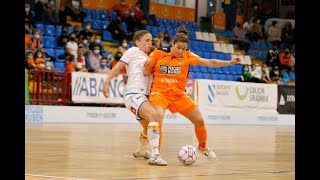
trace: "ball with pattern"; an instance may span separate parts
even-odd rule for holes
[[[190,145],[185,145],[183,146],[182,146],[178,152],[178,158],[182,164],[187,165],[192,165],[197,159],[197,154],[198,156],[196,148]]]

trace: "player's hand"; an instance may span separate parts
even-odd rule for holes
[[[237,62],[241,62],[241,59],[237,57],[235,59],[234,57],[231,61],[230,59],[230,65],[233,65],[239,63]]]
[[[105,82],[103,85],[102,91],[104,96],[107,98],[109,97],[109,82]]]

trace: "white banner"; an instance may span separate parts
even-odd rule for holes
[[[102,90],[103,84],[107,76],[107,74],[92,73],[76,72],[72,72],[72,92],[71,90],[72,97],[72,101],[76,103],[105,103],[120,104],[124,104],[124,97],[123,99],[124,91],[124,85],[123,76],[121,75],[114,77],[111,81],[109,85],[110,90],[109,94],[110,96],[109,98],[105,98],[102,92]]]
[[[227,81],[203,80],[198,80],[198,107],[221,108],[240,108],[244,110],[247,109],[254,109],[273,110],[277,110],[277,84],[248,83]]]

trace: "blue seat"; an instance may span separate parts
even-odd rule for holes
[[[56,54],[55,49],[50,48],[46,48],[46,53],[51,56],[54,57],[56,57]]]
[[[231,65],[230,67],[229,65],[229,70],[230,74],[236,74],[236,66],[235,65]]]
[[[237,67],[235,68],[236,74],[240,75],[241,74],[242,74],[243,65],[239,64],[234,65]]]
[[[200,72],[204,73],[208,72],[208,70],[206,66],[200,66]]]
[[[241,75],[233,75],[233,81],[237,81],[240,76]]]
[[[54,48],[56,43],[55,41],[57,40],[53,37],[48,36],[45,38],[44,47],[47,48]]]
[[[203,52],[200,50],[195,50],[195,55],[196,53],[199,57],[203,57]]]
[[[93,29],[97,29],[98,30],[102,29],[101,22],[100,20],[92,20],[91,24],[92,28]]]
[[[217,53],[213,52],[210,53],[210,58],[213,59],[218,59],[218,57]]]
[[[191,79],[195,79],[195,73],[193,72],[189,72],[189,78]]]
[[[61,72],[65,72],[65,64],[62,62],[55,62],[55,68],[56,70]]]
[[[98,10],[93,9],[92,11],[91,9],[91,18],[95,20],[99,20],[100,18],[100,11]]]
[[[204,41],[199,41],[199,48],[202,50],[207,50],[206,46],[206,42]]]
[[[211,52],[205,51],[203,53],[203,58],[210,59],[211,58],[210,53]]]
[[[111,32],[109,31],[104,30],[103,33],[103,37],[102,37],[104,41],[113,41],[113,38]]]
[[[36,24],[36,29],[38,29],[39,30],[41,35],[45,35],[45,29],[44,24],[36,23],[35,26]]]
[[[289,79],[291,80],[295,80],[295,73],[291,72],[289,72]]]
[[[289,76],[287,72],[282,72],[282,78],[285,79],[289,79]]]
[[[209,73],[204,73],[203,76],[204,79],[211,79],[211,74]]]
[[[62,34],[62,26],[60,25],[56,25],[55,28],[55,32],[56,32],[55,36],[58,37]]]
[[[107,11],[105,10],[101,10],[99,16],[100,14],[100,19],[103,20],[109,20],[109,15]]]
[[[196,39],[196,36],[194,31],[190,31],[189,34],[189,38],[192,40]]]
[[[56,59],[57,58],[61,55],[65,54],[65,50],[63,49],[56,49],[55,52],[56,57],[55,55]]]
[[[233,76],[229,74],[230,75],[226,75],[226,80],[229,81],[233,81]]]
[[[223,73],[222,68],[223,67],[216,67],[215,69],[216,73],[220,74]]]
[[[194,66],[192,68],[194,73],[195,72],[200,72],[201,70],[200,71],[200,66]]]
[[[213,51],[214,50],[213,43],[211,42],[205,42],[206,48],[208,51]]]
[[[106,21],[101,21],[101,26],[102,30],[106,30],[108,26],[110,23],[110,21],[104,20]]]
[[[226,75],[224,74],[218,74],[218,79],[221,80],[226,81]]]
[[[86,14],[87,16],[85,17],[91,18],[91,9],[87,8],[84,8],[83,10]],[[86,22],[86,21],[85,20],[85,22]]]
[[[214,73],[211,73],[211,79],[214,80],[219,80],[218,77],[218,75]]]
[[[46,36],[55,36],[56,34],[56,29],[54,25],[45,25],[45,32]]]
[[[195,78],[198,79],[203,79],[203,73],[199,72],[196,72],[195,74]]]
[[[223,66],[222,69],[222,73],[225,74],[230,74],[229,66]]]

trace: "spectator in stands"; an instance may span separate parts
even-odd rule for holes
[[[45,68],[45,60],[42,56],[42,52],[40,48],[39,50],[36,50],[36,52],[34,56],[35,62],[37,69],[44,70]]]
[[[246,82],[257,82],[260,80],[252,76],[251,72],[249,70],[249,66],[250,65],[246,64],[243,66],[243,70],[241,76],[240,75],[241,81]]]
[[[278,21],[272,21],[272,26],[269,27],[268,32],[268,41],[272,43],[273,46],[277,46],[278,48],[280,47],[281,37],[281,32],[279,26]]]
[[[251,36],[249,38],[250,41],[256,41],[256,42],[262,39],[263,39],[263,34],[262,27],[260,23],[260,19],[255,19],[253,22],[251,29]]]
[[[64,6],[60,6],[59,13],[59,21],[62,26],[67,26],[68,25],[67,22],[67,14],[65,12],[65,7]]]
[[[290,59],[290,66],[289,64],[290,67],[295,66],[295,52],[293,52]]]
[[[46,60],[45,61],[55,62],[55,57],[52,56],[47,53],[45,48],[43,48],[41,49],[42,53],[42,57]]]
[[[68,55],[72,55],[77,59],[78,44],[75,40],[76,36],[76,33],[71,33],[69,37],[69,40],[66,45],[66,54]]]
[[[37,67],[35,63],[34,56],[33,52],[31,51],[30,50],[27,54],[26,60],[27,62],[27,67],[26,65],[27,69],[37,69]]]
[[[93,49],[94,42],[95,43],[100,45],[100,51],[101,49],[100,53],[102,56],[104,52],[105,54],[105,51],[103,43],[101,39],[102,39],[101,35],[99,34],[95,34],[95,36],[93,42],[92,41],[89,45],[89,49]]]
[[[83,11],[83,4],[82,0],[67,0],[66,2],[65,9],[65,13],[67,16],[71,16],[72,20],[84,23],[83,22],[84,18],[88,15]]]
[[[122,53],[118,51],[114,56],[114,58],[111,62],[111,69],[116,65],[121,58],[123,54]],[[119,71],[119,74],[126,74],[126,68],[125,67],[123,68]]]
[[[45,17],[45,13],[44,13],[46,8],[46,4],[45,3],[46,0],[38,0],[36,4],[35,5],[34,12],[35,10],[35,21],[40,22],[44,22],[46,21]]]
[[[88,37],[83,38],[81,43],[79,43],[79,47],[80,45],[83,46],[84,50],[85,57],[86,55],[87,57],[90,51],[89,45],[91,44],[91,40],[90,36],[86,36]]]
[[[256,80],[256,82],[260,82],[261,79],[261,75],[256,67],[256,66],[257,65],[253,64],[252,63],[250,72],[253,78],[256,78],[253,80]]]
[[[92,38],[93,36],[93,34],[91,30],[91,23],[88,21],[87,21],[84,26],[84,29],[80,31],[79,35],[80,37],[80,42],[82,42],[82,40],[88,37]]]
[[[29,25],[30,29],[37,27],[35,25],[35,18],[33,14],[31,12],[31,6],[29,2],[25,2],[25,23],[27,23]]]
[[[249,18],[243,25],[243,29],[245,30],[246,36],[246,37],[250,37],[249,36],[248,32],[249,34],[252,30],[252,27],[254,19],[253,17]]]
[[[143,10],[141,8],[142,6],[140,2],[136,2],[134,11],[135,17],[138,21],[140,21],[146,18],[145,17]]]
[[[258,2],[255,0],[250,4],[249,15],[249,17],[260,18],[260,10]]]
[[[61,35],[59,37],[58,41],[58,45],[61,47],[65,47],[65,46],[68,41],[69,37],[68,33],[68,29],[67,26],[63,26],[62,29]]]
[[[40,50],[41,50],[43,46],[42,45],[42,44],[40,40],[40,31],[38,29],[34,29],[33,34],[33,38],[31,39],[32,41],[32,49],[33,51]]]
[[[78,25],[74,25],[73,30],[73,32],[77,34],[77,38],[80,38],[80,26]]]
[[[273,46],[272,50],[270,50],[268,51],[265,63],[266,63],[268,67],[280,66],[278,65],[280,64],[279,57],[279,50],[278,52],[277,46]]]
[[[278,66],[274,66],[271,71],[270,74],[269,74],[272,81],[272,83],[274,83],[278,84],[281,80],[281,76]]]
[[[281,52],[279,56],[280,64],[280,71],[282,71],[284,69],[288,70],[291,63],[290,61],[291,59],[292,54],[290,52],[288,47],[286,47],[284,52]]]
[[[137,19],[136,20],[135,14],[133,10],[130,10],[130,16],[125,17],[125,19],[124,20],[127,26],[127,31],[130,32],[134,32],[140,29],[138,27],[139,23]]]
[[[290,49],[291,49],[292,46],[294,42],[294,34],[291,23],[290,22],[286,22],[284,26],[281,31],[281,42],[285,44],[284,45]]]
[[[102,57],[102,55],[100,53],[101,49],[100,51],[100,45],[96,43],[94,43],[93,48],[89,53],[87,60],[87,66],[88,72],[96,72],[100,67],[100,60]]]
[[[267,83],[270,84],[272,83],[272,81],[269,75],[269,71],[267,66],[266,63],[263,63],[262,65],[260,75],[261,73],[261,82]]]
[[[87,68],[86,67],[86,58],[84,52],[85,54],[85,50],[83,46],[79,45],[78,50],[78,56],[76,60],[75,65],[76,71],[87,72],[88,72]]]
[[[57,10],[56,1],[54,0],[48,0],[47,4],[45,5],[44,14],[46,18],[48,24],[53,24],[57,25],[60,24],[59,12],[58,8]]]
[[[245,41],[245,36],[246,32],[245,31],[238,22],[234,28],[233,27],[233,32],[234,36],[232,41],[234,45],[235,44],[238,45],[239,49],[241,50],[245,50],[246,54],[247,53],[250,47],[250,43],[246,42]]]
[[[116,17],[116,20],[112,20],[109,24],[107,28],[107,30],[111,32],[112,36],[113,39],[115,40],[119,40],[119,41],[123,39],[127,39],[126,33],[125,32],[122,27],[121,23],[122,23],[121,17],[118,14]]]
[[[25,23],[25,51],[29,51],[32,50],[33,45],[32,44],[32,40],[30,34],[31,33],[30,26],[28,23]]]
[[[152,46],[155,48],[160,48],[160,39],[158,38],[153,38],[152,41]]]
[[[123,20],[131,14],[129,14],[130,8],[125,2],[125,0],[120,0],[119,4],[115,4],[112,8],[112,10],[117,12],[117,16],[118,14]]]
[[[100,68],[96,69],[96,71],[94,72],[101,73],[107,73],[111,71],[109,67],[107,67],[107,58],[103,57],[100,59]]]
[[[129,47],[128,46],[127,40],[126,39],[122,39],[120,43],[120,46],[118,47],[118,51],[122,53],[123,54],[127,51]]]

